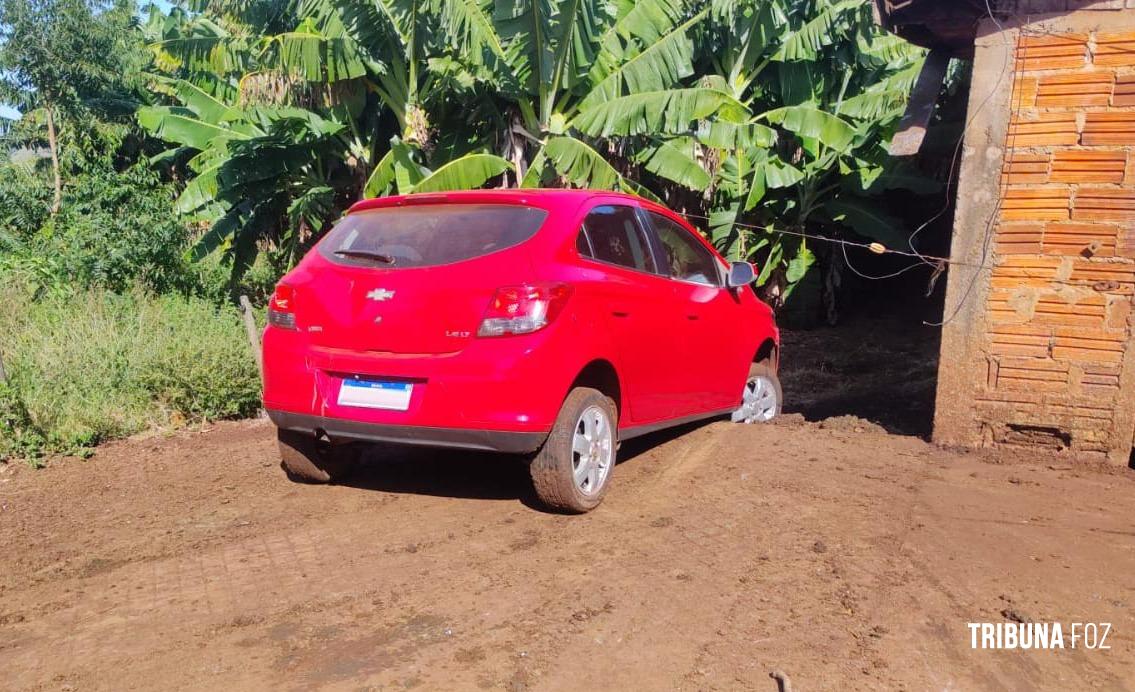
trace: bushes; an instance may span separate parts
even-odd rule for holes
[[[138,166],[121,173],[96,169],[76,179],[68,192],[68,202],[59,215],[49,220],[38,233],[44,247],[39,254],[53,254],[59,257],[67,276],[80,285],[105,287],[115,291],[122,291],[138,284],[156,292],[185,292],[194,290],[195,272],[183,255],[190,231],[170,210],[173,198],[172,186],[162,185],[154,173]]]
[[[251,416],[258,409],[260,388],[255,364],[236,310],[201,299],[167,295],[156,297],[137,290],[120,295],[100,290],[52,293],[33,301],[28,290],[0,289],[0,323],[9,327],[0,334],[0,347],[9,376],[8,386],[0,388],[0,458],[36,457],[49,452],[80,453],[103,440],[126,435],[151,427],[175,427],[193,421]]]
[[[34,459],[46,448],[46,441],[33,424],[30,416],[14,387],[7,383],[0,383],[0,459],[15,457]]]
[[[50,182],[29,163],[0,163],[0,273],[42,292],[80,288],[103,288],[122,293],[138,285],[153,293],[175,293],[206,298],[219,305],[232,300],[234,294],[245,293],[257,304],[263,304],[286,267],[272,265],[266,254],[261,254],[236,288],[230,285],[230,270],[218,252],[196,262],[188,254],[195,239],[192,228],[173,209],[173,185],[161,181],[155,172],[140,164],[120,173],[96,166],[72,178],[65,190],[64,204],[58,215],[50,216]]]
[[[10,380],[0,387],[0,458],[36,459],[50,453],[81,454],[103,440],[124,436],[152,427],[167,428],[205,419],[235,418],[254,414],[259,404],[259,380],[238,313],[229,302],[228,270],[214,258],[195,263],[187,255],[192,230],[172,210],[173,188],[142,164],[120,172],[95,164],[69,178],[61,212],[49,215],[50,184],[34,161],[0,163],[0,348]],[[270,266],[249,273],[258,279],[253,296],[260,296],[275,276]]]
[[[191,231],[171,209],[174,194],[171,185],[161,183],[154,172],[140,165],[121,172],[95,167],[75,177],[67,187],[64,206],[58,215],[48,216],[44,200],[19,203],[31,191],[47,191],[47,181],[18,165],[0,166],[0,267],[43,289],[67,286],[100,287],[121,292],[137,284],[155,292],[175,292],[216,297],[224,294],[224,276],[192,263],[185,255]]]

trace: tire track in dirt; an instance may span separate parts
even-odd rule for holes
[[[688,687],[700,689],[733,689],[739,686],[749,688],[769,685],[768,670],[781,666],[783,659],[760,661],[761,644],[768,641],[784,628],[800,626],[799,620],[812,617],[813,604],[793,598],[795,589],[790,579],[784,579],[784,555],[800,555],[800,549],[808,550],[802,554],[814,556],[804,561],[832,575],[840,582],[847,582],[839,567],[845,559],[832,553],[842,547],[837,544],[830,545],[803,535],[804,524],[814,520],[813,512],[793,512],[791,503],[784,505],[762,501],[761,509],[768,513],[770,505],[786,510],[780,521],[762,520],[767,524],[778,524],[782,530],[765,531],[754,537],[752,528],[740,530],[756,539],[765,552],[739,572],[738,583],[733,586],[734,596],[714,637],[703,643],[698,660],[684,678]],[[759,470],[761,479],[776,489],[777,495],[784,489],[799,492],[791,478],[778,477],[777,459],[770,459],[774,464]],[[726,497],[730,504],[745,507],[745,498]],[[751,642],[750,656],[740,655],[742,642]],[[782,619],[783,625],[771,626],[765,622],[766,614],[770,620]],[[810,682],[806,675],[796,677],[797,681]],[[828,599],[838,602],[833,588]],[[755,503],[749,503],[750,510],[757,510]],[[783,618],[783,611],[787,611],[788,621]],[[812,686],[821,681],[812,678]],[[800,670],[794,664],[789,670]],[[889,498],[888,505],[897,504]],[[781,593],[781,598],[769,596]],[[814,493],[822,497],[826,492]]]

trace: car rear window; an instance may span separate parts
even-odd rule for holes
[[[532,237],[539,229],[547,216],[547,211],[526,206],[494,204],[431,204],[427,205],[383,208],[349,214],[341,220],[319,246],[322,255],[337,263],[358,266],[376,266],[388,268],[412,268],[449,264],[478,257],[514,246]]]

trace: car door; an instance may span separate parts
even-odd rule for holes
[[[673,295],[670,281],[659,274],[654,250],[636,206],[601,199],[586,213],[577,238],[577,246],[582,262],[587,290],[595,292],[593,304],[602,306],[604,317],[615,342],[619,360],[617,368],[623,393],[623,409],[621,426],[646,424],[674,417],[675,399],[679,389],[676,372],[678,346],[675,342],[671,321]]]
[[[682,340],[685,350],[682,355],[683,387],[688,394],[679,416],[724,409],[733,406],[739,397],[752,354],[746,352],[748,345],[745,339],[737,338],[744,332],[737,323],[741,310],[738,295],[724,286],[725,270],[722,262],[690,229],[669,216],[655,211],[644,210],[653,230],[659,254],[656,262],[663,266],[675,290]]]

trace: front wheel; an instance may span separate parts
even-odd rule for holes
[[[615,465],[617,412],[614,402],[598,390],[581,387],[573,390],[566,399],[546,442],[530,463],[530,472],[536,492],[541,501],[552,508],[573,513],[584,513],[598,506],[606,492],[610,475]]]
[[[783,395],[781,385],[776,373],[766,360],[751,365],[749,374],[744,386],[741,406],[732,413],[731,418],[733,422],[748,423],[768,422],[781,413]]]

